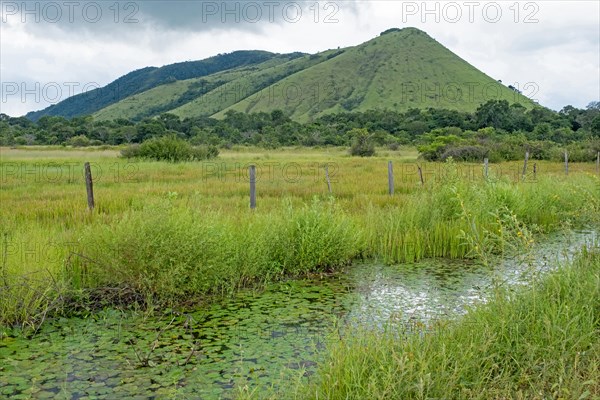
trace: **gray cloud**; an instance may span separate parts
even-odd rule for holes
[[[308,20],[319,22],[328,18],[334,18],[341,8],[355,12],[357,8],[356,1],[326,1],[286,0],[282,1],[260,0],[213,1],[197,0],[89,1],[1,1],[2,25],[24,24],[29,32],[39,35],[54,34],[57,30],[79,33],[92,33],[96,35],[111,36],[117,34],[138,33],[143,30],[202,32],[213,30],[237,30],[260,31],[269,25],[295,24]]]
[[[0,40],[0,81],[5,82],[26,82],[27,89],[39,81],[42,86],[57,81],[64,87],[70,82],[106,84],[124,74],[146,66],[159,66],[185,60],[196,60],[231,51],[259,49],[276,52],[315,52],[332,48],[356,45],[372,38],[389,27],[414,26],[424,30],[452,51],[489,75],[505,82],[535,82],[540,87],[536,97],[544,105],[558,110],[567,103],[582,107],[593,100],[597,100],[600,89],[600,41],[599,2],[575,2],[539,1],[538,24],[515,23],[510,8],[515,2],[501,2],[504,12],[502,20],[497,23],[489,23],[478,14],[474,23],[464,20],[457,24],[442,18],[437,23],[434,15],[411,15],[404,23],[403,4],[411,2],[386,0],[340,1],[236,1],[119,1],[115,8],[115,0],[95,1],[60,0],[39,2],[2,0],[0,4],[2,16]],[[45,107],[43,99],[38,104],[30,94],[23,103],[17,94],[0,106],[12,116]],[[283,15],[284,5],[297,4],[302,11],[299,22],[293,11],[297,6],[289,6],[287,15]],[[62,16],[57,17],[57,5],[61,7]],[[100,19],[95,11],[99,5],[102,15]],[[423,12],[424,2],[416,2]],[[522,21],[525,3],[521,1]],[[338,23],[326,23],[331,17]]]

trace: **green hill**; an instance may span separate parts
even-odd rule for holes
[[[277,87],[281,81],[300,72],[307,70],[324,62],[337,55],[336,51],[328,51],[315,55],[302,57],[268,68],[253,71],[212,90],[204,95],[171,111],[173,113],[181,117],[194,117],[221,114],[223,110],[228,109],[233,106],[237,106],[264,93],[268,93],[273,88]],[[268,112],[279,107],[271,108],[267,106]]]
[[[157,115],[191,102],[231,81],[241,78],[258,70],[268,69],[286,62],[295,57],[286,55],[273,58],[265,62],[251,66],[238,67],[199,78],[176,81],[158,86],[149,90],[133,95],[102,109],[93,115],[98,119],[103,120],[121,118],[140,120],[145,117]]]
[[[127,98],[101,110],[93,115],[100,120],[123,118],[139,120],[145,117],[158,115],[164,112],[170,112],[183,117],[192,117],[212,115],[228,107],[292,74],[324,61],[329,57],[330,52],[325,52],[315,56],[301,55],[297,53],[277,56],[263,63],[251,66],[236,68],[201,78],[179,81],[157,87],[142,93]]]
[[[278,108],[283,110],[294,119],[302,121],[329,113],[349,111],[364,111],[368,109],[388,109],[402,111],[411,108],[445,108],[463,111],[473,111],[480,105],[491,99],[505,99],[511,103],[518,102],[529,108],[534,105],[530,100],[481,72],[418,29],[408,28],[389,32],[361,45],[347,49],[339,56],[279,81],[277,88],[267,88],[262,93],[248,98],[220,112],[219,117],[229,109],[247,112],[269,111]]]
[[[532,108],[534,103],[513,89],[509,88],[475,68],[420,30],[413,28],[387,30],[378,37],[358,46],[328,51],[312,55],[297,53],[282,55],[263,52],[235,52],[217,60],[213,58],[195,62],[204,67],[190,73],[166,77],[165,71],[160,74],[163,80],[134,77],[129,81],[144,83],[137,88],[132,88],[127,95],[112,99],[100,108],[97,101],[93,109],[82,107],[73,109],[94,114],[100,120],[122,118],[137,120],[170,112],[182,117],[214,116],[220,118],[229,110],[245,112],[267,112],[280,109],[295,120],[302,122],[331,113],[380,109],[402,111],[412,108],[442,108],[473,112],[482,104],[492,99],[505,100]],[[67,100],[54,106],[51,112],[61,112]],[[159,69],[131,74],[156,74]],[[70,112],[58,115],[71,116],[80,114]],[[179,69],[166,66],[171,71]]]
[[[171,83],[175,81],[206,76],[234,68],[261,63],[278,56],[278,55],[263,51],[238,51],[228,54],[221,54],[204,60],[183,62],[164,66],[160,68],[152,67],[147,67],[127,74],[106,86],[73,96],[57,104],[50,106],[43,110],[28,113],[27,118],[37,120],[43,116],[55,116],[72,117],[91,114],[108,106],[136,94],[146,91],[155,87]],[[295,56],[302,56],[298,52]]]

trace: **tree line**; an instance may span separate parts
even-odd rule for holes
[[[533,158],[552,158],[559,148],[581,149],[581,158],[591,157],[600,151],[600,102],[592,102],[584,110],[568,105],[558,112],[541,107],[528,109],[518,104],[510,104],[504,100],[492,100],[480,106],[474,113],[443,109],[412,109],[402,112],[386,110],[330,114],[305,123],[294,122],[281,110],[248,114],[229,110],[222,119],[207,117],[184,118],[168,113],[136,122],[125,119],[98,122],[93,116],[75,117],[70,119],[54,116],[45,116],[34,122],[24,117],[12,117],[0,113],[0,146],[39,145],[92,146],[133,144],[164,136],[176,136],[195,146],[206,145],[228,148],[234,145],[247,145],[275,148],[286,146],[350,146],[358,141],[367,147],[384,146],[394,149],[402,145],[416,145],[426,159],[441,160],[450,156],[456,159],[480,159],[484,156],[499,160],[521,157],[524,149],[530,150]]]

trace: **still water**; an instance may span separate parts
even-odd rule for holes
[[[389,266],[376,263],[356,264],[336,274],[272,285],[260,292],[247,291],[206,308],[183,314],[166,313],[163,317],[145,318],[115,311],[107,311],[86,319],[58,319],[47,323],[33,339],[9,338],[0,339],[0,398],[191,398],[195,399],[232,398],[244,388],[265,393],[313,376],[328,342],[351,332],[356,327],[379,329],[392,323],[423,331],[440,319],[451,319],[463,314],[471,307],[484,301],[496,285],[525,285],[538,275],[550,271],[583,246],[598,240],[595,232],[581,231],[546,238],[529,254],[499,261],[488,267],[462,261],[431,260],[414,264]]]

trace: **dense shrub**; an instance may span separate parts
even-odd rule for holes
[[[375,145],[373,139],[369,133],[367,129],[361,128],[362,129],[355,128],[348,132],[349,136],[353,137],[352,145],[350,150],[350,154],[354,156],[366,157],[375,156]]]
[[[74,147],[86,147],[91,145],[92,144],[89,139],[84,135],[79,135],[77,136],[72,137],[67,141],[67,145],[70,145]]]
[[[565,150],[569,155],[569,160],[573,162],[594,162],[600,149],[600,140],[592,139],[583,140],[564,145],[548,140],[532,140],[522,133],[511,135],[502,134],[490,128],[482,129],[476,132],[456,130],[453,134],[449,129],[437,129],[425,134],[419,139],[421,143],[417,148],[425,160],[432,161],[443,161],[450,157],[460,161],[480,161],[487,157],[492,162],[523,160],[525,152],[529,152],[529,158],[533,160],[542,160],[563,161]]]
[[[443,154],[454,146],[458,146],[464,142],[461,138],[453,134],[438,136],[434,136],[436,132],[432,132],[428,135],[424,135],[427,143],[419,146],[417,148],[421,154],[421,157],[429,161],[437,161],[441,160]]]
[[[548,141],[530,141],[525,146],[525,150],[529,151],[529,155],[530,159],[541,160],[548,160],[553,158],[553,155],[560,149],[557,149],[555,144]]]
[[[121,150],[121,156],[125,158],[137,158],[141,157],[140,149],[140,145],[138,144],[132,144]]]
[[[597,156],[600,151],[600,139],[594,139],[570,144],[563,149],[567,151],[570,162],[592,162],[596,160]],[[555,155],[555,160],[562,161],[564,158],[564,154],[561,150],[559,154]]]
[[[462,161],[479,161],[488,156],[489,150],[482,146],[474,145],[463,146],[451,147],[445,150],[441,156],[441,160],[445,160],[451,157],[455,160]]]
[[[161,161],[178,162],[203,160],[217,157],[219,153],[218,149],[214,146],[193,146],[188,142],[173,135],[148,139],[140,145],[132,145],[122,151],[121,156],[128,158],[140,158]]]

